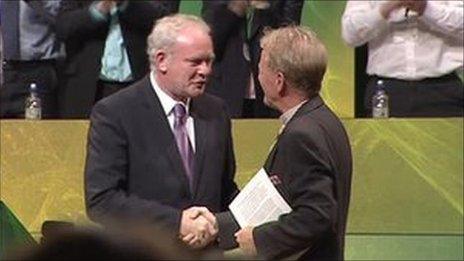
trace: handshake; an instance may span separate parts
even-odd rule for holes
[[[195,207],[195,206],[183,211],[182,214],[180,229],[180,237],[184,243],[194,249],[200,249],[206,247],[216,239],[219,230],[215,216],[205,207]],[[257,255],[257,251],[253,236],[253,227],[246,227],[235,233],[235,239],[242,253],[248,256],[252,257]]]
[[[207,246],[216,239],[218,231],[218,226],[216,221],[216,217],[205,207],[196,207],[194,206],[183,211],[181,220],[180,229],[180,236],[181,240],[192,248],[197,249],[203,248]]]

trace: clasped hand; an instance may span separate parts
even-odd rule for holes
[[[381,5],[380,10],[380,12],[384,18],[388,19],[390,16],[391,12],[397,9],[402,8],[406,8],[412,11],[415,11],[418,15],[422,15],[427,5],[427,0],[392,0],[385,2]]]
[[[215,216],[205,207],[192,207],[187,209],[182,212],[181,224],[180,229],[180,237],[184,243],[195,249],[202,248],[210,244],[216,237],[218,232],[218,228]]]

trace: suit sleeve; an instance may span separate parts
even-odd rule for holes
[[[228,9],[226,1],[208,0],[204,0],[202,8],[202,16],[211,29],[215,55],[216,61],[221,61],[228,41],[230,37],[236,34],[236,31],[241,29],[241,24],[244,18],[237,15]]]
[[[218,243],[220,248],[225,249],[231,249],[237,247],[237,243],[235,241],[234,233],[239,230],[239,226],[230,211],[226,211],[229,205],[235,197],[239,192],[236,183],[234,182],[235,168],[235,159],[233,149],[233,144],[231,132],[231,124],[230,120],[228,116],[226,116],[227,120],[227,144],[227,154],[228,154],[225,168],[227,173],[223,182],[224,193],[223,200],[223,208],[221,213],[217,213],[216,217],[219,229],[218,236]],[[226,111],[225,106],[222,110]]]
[[[135,29],[140,30],[144,32],[148,32],[152,29],[154,24],[156,20],[162,17],[178,12],[180,1],[178,0],[153,0],[149,1],[130,1],[124,2],[128,5],[121,11],[120,16],[121,22],[128,26],[131,29]]]
[[[226,137],[227,141],[226,150],[226,160],[224,168],[225,169],[225,173],[223,181],[223,198],[222,196],[223,202],[223,210],[227,209],[229,205],[238,193],[238,188],[234,180],[235,176],[236,167],[234,151],[233,146],[233,142],[231,130],[231,121],[224,103],[223,105],[223,109],[225,116],[227,124],[226,125]]]
[[[357,1],[349,0],[346,5],[342,19],[342,37],[347,44],[353,47],[360,46],[375,38],[387,30],[388,26],[388,22],[381,16],[378,4],[376,8],[370,1]]]
[[[98,37],[106,36],[107,31],[109,24],[109,20],[99,20],[93,19],[89,10],[89,4],[82,1],[63,1],[60,10],[57,15],[56,32],[58,38],[64,41],[71,39],[79,39],[79,41],[85,41],[86,39],[90,39]]]
[[[304,4],[304,0],[286,0],[284,6],[283,5],[282,15],[279,17],[278,21],[280,26],[285,25],[294,24],[299,25],[301,20],[301,16],[302,10]]]
[[[181,218],[181,211],[152,200],[146,200],[133,195],[128,195],[126,191],[129,182],[127,174],[129,162],[127,152],[128,146],[128,142],[124,131],[119,123],[118,115],[114,108],[110,109],[102,102],[96,104],[91,115],[91,121],[88,138],[87,153],[85,168],[85,199],[87,212],[91,220],[101,223],[117,222],[127,220],[134,220],[147,222],[150,224],[161,224],[178,230]]]
[[[444,5],[436,2],[437,1],[428,1],[426,8],[421,18],[427,24],[434,30],[441,33],[445,34],[451,37],[455,37],[462,40],[464,35],[464,27],[463,23],[464,11],[464,3],[461,1],[448,1],[448,5]]]
[[[50,6],[50,2],[42,1],[38,1],[24,0],[24,1],[30,8],[34,9],[35,12],[45,20],[46,20],[49,25],[54,26],[56,22],[56,21],[55,17],[59,8],[59,3],[53,3],[55,4]]]
[[[330,232],[336,221],[337,204],[335,199],[334,178],[329,164],[329,160],[323,156],[320,148],[316,146],[312,137],[324,138],[319,135],[308,135],[308,130],[302,131],[289,131],[280,138],[272,170],[280,174],[285,178],[283,182],[289,195],[288,201],[292,208],[290,213],[279,217],[278,221],[271,222],[255,227],[253,231],[253,235],[259,256],[269,259],[280,259],[291,255],[314,246],[313,244],[322,236]]]

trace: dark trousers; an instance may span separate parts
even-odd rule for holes
[[[389,97],[390,117],[462,117],[464,114],[463,105],[464,107],[464,92],[463,83],[455,73],[453,73],[437,78],[429,78],[417,81],[408,81],[374,76],[370,76],[367,86],[364,101],[366,112],[368,116],[372,116],[371,107],[371,100],[376,88],[376,83],[381,78],[384,82],[386,92]]]
[[[2,65],[3,67],[3,76],[4,82],[0,89],[0,118],[24,118],[25,104],[26,99],[30,94],[29,87],[32,82],[36,83],[38,88],[38,94],[42,103],[42,118],[48,119],[57,117],[57,93],[58,83],[57,62],[54,60],[43,60],[39,61],[4,61]]]

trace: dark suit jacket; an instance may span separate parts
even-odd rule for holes
[[[61,87],[59,101],[61,116],[65,118],[87,118],[95,101],[98,80],[101,68],[101,60],[109,27],[109,21],[96,21],[92,18],[88,9],[92,1],[64,1],[63,6],[57,18],[56,35],[66,43],[67,62],[63,77],[64,81]],[[138,80],[148,73],[149,68],[146,50],[146,39],[149,34],[156,19],[171,13],[177,12],[179,5],[179,1],[129,1],[126,9],[119,13],[119,21],[134,80]]]
[[[191,192],[174,137],[160,102],[147,76],[141,81],[98,102],[92,110],[85,170],[85,198],[88,215],[93,220],[104,224],[109,219],[123,220],[128,219],[142,219],[153,224],[162,224],[178,233],[182,210],[194,205],[205,206],[215,212],[225,210],[237,189],[234,180],[235,163],[232,143],[230,119],[226,116],[225,105],[218,98],[205,94],[191,101],[191,115],[194,119],[196,148],[194,182],[193,188]]]
[[[287,124],[268,157],[264,166],[269,176],[273,176],[275,186],[292,208],[292,212],[281,216],[278,221],[267,223],[256,227],[253,232],[253,236],[259,255],[267,259],[280,259],[302,251],[301,260],[339,260],[343,259],[345,229],[349,202],[352,166],[351,151],[347,135],[341,122],[325,104],[320,97],[316,96],[301,107]],[[225,243],[232,243],[230,239],[233,232],[238,229],[232,220],[230,213],[223,213],[218,216],[220,238],[225,237]],[[224,234],[220,231],[224,227]]]
[[[258,117],[265,117],[276,116],[277,114],[271,112],[263,103],[263,93],[257,78],[258,74],[258,66],[261,50],[259,42],[262,36],[264,27],[276,28],[290,24],[300,24],[301,13],[304,2],[303,0],[272,0],[270,8],[263,10],[255,10],[251,24],[250,36],[246,37],[247,24],[246,17],[239,17],[227,8],[227,1],[203,1],[202,16],[212,29],[212,34],[216,59],[214,65],[213,73],[207,91],[224,99],[228,106],[232,117],[242,117],[243,101],[249,82],[250,72],[252,69],[255,77],[254,81],[257,95],[256,101],[258,105],[254,114]],[[250,50],[250,62],[244,59],[243,48],[244,43],[248,43]]]

